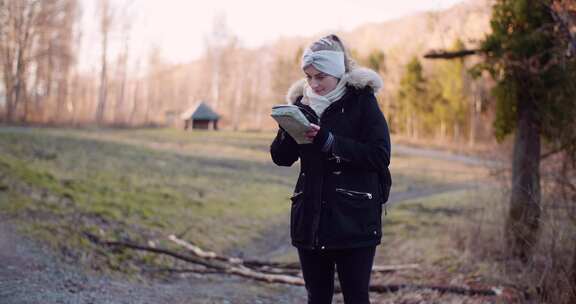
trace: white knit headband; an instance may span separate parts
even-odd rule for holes
[[[304,52],[302,57],[301,68],[303,69],[309,66],[309,65],[313,65],[316,69],[329,75],[333,76],[337,78],[341,78],[345,73],[344,53],[340,51],[324,50],[317,51],[313,51],[308,47]]]

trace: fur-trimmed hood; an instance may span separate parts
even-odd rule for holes
[[[343,77],[346,77],[348,85],[352,86],[358,89],[361,89],[367,87],[371,87],[376,94],[383,86],[383,82],[380,76],[374,71],[370,69],[362,67],[356,67],[344,75]],[[307,79],[300,79],[291,85],[286,96],[286,101],[290,104],[295,103],[298,98],[303,95],[304,87]]]

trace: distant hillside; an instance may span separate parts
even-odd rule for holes
[[[425,12],[389,21],[378,23],[370,23],[347,32],[339,33],[347,44],[360,57],[366,56],[371,50],[382,50],[386,55],[387,79],[386,90],[389,91],[395,88],[401,73],[403,65],[409,61],[413,56],[421,56],[430,49],[444,49],[450,47],[457,38],[461,39],[467,47],[475,47],[490,29],[489,22],[493,0],[466,0],[446,10],[433,12]],[[292,38],[284,38],[275,42],[271,48],[277,50],[282,56],[293,56],[297,49],[306,45],[316,37],[297,37]],[[424,61],[425,66],[431,65],[431,61]],[[327,33],[320,33],[316,36],[320,36]]]
[[[446,10],[437,12],[426,12],[390,21],[379,23],[373,23],[362,26],[352,31],[343,34],[344,38],[362,54],[373,49],[380,49],[399,57],[420,53],[433,48],[445,48],[450,46],[456,38],[460,38],[466,43],[471,43],[483,37],[488,32],[491,9],[491,0],[467,0]]]
[[[386,89],[388,94],[393,93],[389,91],[395,89],[400,77],[404,65],[414,56],[422,58],[423,54],[432,49],[445,49],[450,47],[457,38],[461,39],[468,48],[476,47],[479,41],[489,32],[492,0],[467,0],[443,11],[433,12],[424,12],[414,15],[386,22],[368,24],[346,33],[342,34],[346,42],[358,52],[359,56],[364,56],[372,50],[377,49],[384,51],[386,59],[387,74],[385,78],[387,84]],[[434,63],[428,60],[422,60],[425,67]]]
[[[191,64],[185,70],[190,76],[178,87],[186,87],[188,100],[171,108],[183,111],[197,100],[206,100],[223,116],[222,126],[226,127],[235,124],[234,128],[245,129],[268,129],[275,128],[276,124],[268,115],[269,109],[272,105],[283,101],[285,93],[293,82],[303,76],[298,67],[297,52],[314,40],[329,33],[323,31],[313,36],[305,37],[283,37],[274,42],[256,49],[232,48],[227,55],[223,57],[219,78],[223,84],[219,86],[218,100],[213,102],[212,82],[214,70],[209,55]],[[466,0],[444,11],[424,12],[386,22],[366,24],[350,31],[337,33],[342,37],[359,62],[371,52],[378,49],[385,53],[386,67],[384,78],[385,86],[381,96],[386,100],[393,100],[405,65],[414,55],[420,57],[429,50],[449,48],[459,37],[467,47],[477,47],[478,42],[489,30],[492,0]],[[439,61],[422,60],[426,72],[431,70]],[[477,58],[471,58],[466,60],[470,66]],[[237,110],[241,107],[246,110],[239,114]],[[257,113],[252,117],[248,117],[246,113]],[[261,75],[258,77],[247,77],[247,75]]]

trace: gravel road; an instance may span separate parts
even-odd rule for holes
[[[4,220],[0,222],[0,304],[113,304],[146,304],[168,303],[175,304],[216,303],[266,303],[292,304],[305,302],[305,290],[301,287],[294,287],[282,285],[267,285],[240,278],[218,275],[197,275],[175,276],[169,280],[144,283],[129,282],[124,279],[90,273],[78,266],[65,264],[45,248],[17,234],[9,223]]]

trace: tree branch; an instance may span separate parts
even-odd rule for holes
[[[166,249],[150,247],[127,242],[107,241],[102,240],[97,236],[90,233],[84,233],[89,240],[98,245],[109,247],[118,247],[150,252],[160,254],[167,255],[180,260],[205,267],[225,274],[231,274],[249,278],[259,281],[270,283],[281,283],[293,285],[304,285],[304,282],[302,278],[290,275],[276,274],[270,274],[257,271],[248,268],[242,265],[231,265],[226,263],[222,263],[217,261],[211,262],[201,258],[185,255],[172,251]]]
[[[300,268],[298,263],[287,263],[271,262],[256,260],[244,260],[237,258],[228,257],[222,256],[210,251],[206,251],[197,246],[196,246],[178,238],[174,235],[170,235],[168,239],[190,251],[190,252],[199,257],[227,262],[232,264],[236,264],[241,265],[248,267],[268,267],[272,268],[293,269],[298,269]]]
[[[478,49],[475,49],[471,50],[450,51],[440,50],[432,50],[425,54],[424,53],[424,58],[429,59],[449,59],[462,58],[467,56],[480,54],[482,51]]]
[[[388,293],[395,292],[406,289],[419,290],[433,290],[442,293],[449,293],[470,296],[495,296],[499,294],[493,289],[476,289],[460,287],[448,286],[423,285],[399,284],[397,285],[374,285],[370,286],[370,291],[380,293]]]
[[[540,156],[540,159],[543,160],[553,155],[564,151],[570,147],[576,145],[576,137],[573,138],[565,143],[559,147],[553,150],[547,152]]]
[[[222,256],[210,251],[206,251],[190,243],[180,239],[174,235],[170,235],[168,238],[173,242],[185,248],[195,255],[199,257],[218,260],[253,268],[261,268],[260,270],[264,272],[269,272],[273,273],[278,272],[286,273],[290,270],[297,270],[296,274],[300,269],[300,265],[297,263],[284,263],[254,260],[244,260],[237,258],[233,258]],[[405,265],[375,265],[371,271],[375,273],[386,273],[401,270],[420,268],[418,264],[407,264]]]
[[[185,255],[165,249],[145,246],[127,242],[108,241],[102,240],[97,236],[90,233],[84,233],[87,238],[92,242],[101,246],[110,247],[117,247],[150,252],[158,254],[168,255],[179,260],[206,267],[206,269],[177,269],[173,268],[161,270],[166,271],[184,273],[189,272],[194,273],[209,274],[218,273],[235,275],[252,279],[258,281],[269,283],[279,283],[300,286],[304,286],[304,281],[301,277],[289,274],[274,274],[266,273],[249,268],[243,265],[232,264],[221,261],[210,262],[210,260],[215,260],[215,254],[207,254],[205,258]],[[463,295],[474,296],[480,295],[485,296],[496,296],[497,292],[490,289],[474,289],[462,287],[426,285],[416,285],[406,284],[388,285],[376,284],[370,286],[370,291],[378,293],[387,293],[400,291],[404,289],[413,289],[420,290],[424,289],[433,290],[443,293],[451,293]],[[404,265],[399,268],[406,269],[411,269],[417,267],[417,265]],[[386,271],[396,267],[392,267],[380,266]],[[271,264],[267,262],[259,262],[260,265]],[[340,288],[336,288],[336,292],[341,292]]]

